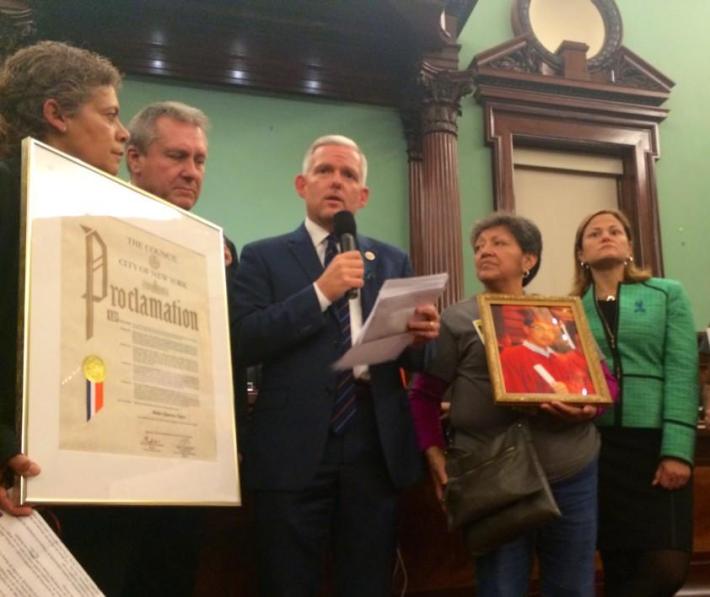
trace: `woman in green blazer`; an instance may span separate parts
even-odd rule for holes
[[[697,377],[698,367],[695,329],[689,301],[681,285],[673,280],[655,278],[633,264],[631,229],[626,217],[616,210],[603,210],[586,217],[578,227],[575,243],[575,294],[582,297],[593,334],[619,381],[620,393],[616,406],[597,420],[603,438],[599,464],[599,523],[598,546],[603,558],[606,596],[663,596],[675,594],[685,581],[692,547],[692,469],[698,408]]]

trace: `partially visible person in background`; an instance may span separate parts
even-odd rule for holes
[[[147,105],[131,118],[128,127],[130,135],[126,149],[126,162],[132,184],[188,211],[193,209],[201,196],[208,156],[208,137],[209,121],[204,112],[193,106],[174,101],[161,101]],[[150,508],[140,508],[142,525],[136,528],[138,554],[127,573],[126,594],[185,596],[192,595],[199,562],[201,535],[200,530],[204,523],[204,509],[192,507]],[[231,306],[233,297],[232,289],[238,265],[237,251],[233,243],[225,237],[224,250],[227,287]],[[246,369],[238,366],[232,349],[235,393],[246,393]],[[246,419],[246,412],[237,414],[237,423],[241,425]],[[237,406],[246,404],[246,400],[238,400]]]

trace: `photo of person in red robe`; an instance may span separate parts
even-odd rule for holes
[[[503,321],[517,320],[521,324],[522,342],[511,342],[512,333],[508,328],[498,342],[501,347],[500,358],[506,393],[526,393],[587,394],[592,392],[593,388],[585,357],[573,341],[566,327],[560,318],[554,315],[546,308],[518,308],[516,313],[503,313]],[[512,307],[502,307],[507,311]]]

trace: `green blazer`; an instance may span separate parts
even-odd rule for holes
[[[583,297],[583,303],[593,334],[619,381],[620,392],[617,404],[596,421],[601,426],[613,426],[662,429],[662,444],[660,457],[675,457],[692,464],[694,452],[698,411],[698,360],[695,327],[688,298],[680,282],[668,279],[653,278],[641,283],[620,284],[617,295],[618,322],[616,331],[608,329],[597,307],[594,288],[590,287]]]

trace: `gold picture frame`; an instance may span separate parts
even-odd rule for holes
[[[574,297],[525,296],[482,294],[477,297],[479,307],[489,369],[496,403],[509,404],[536,403],[555,401],[584,404],[610,404],[612,400],[601,365],[600,353],[592,336],[580,298]]]

